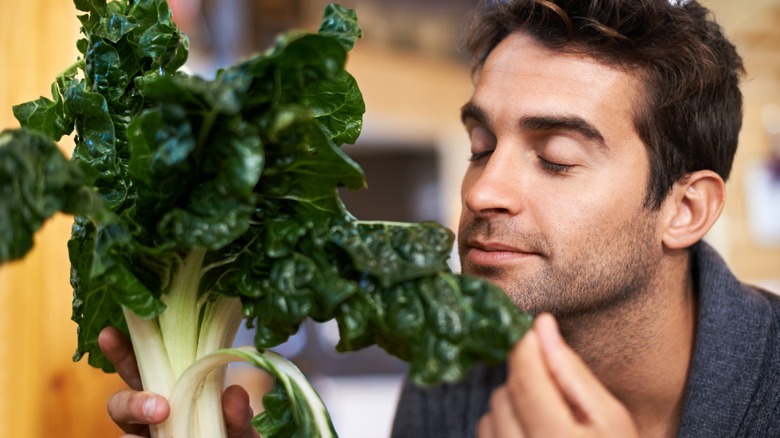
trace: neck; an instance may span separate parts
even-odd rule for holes
[[[659,273],[643,293],[637,294],[637,298],[615,307],[598,312],[562,318],[559,322],[565,338],[575,351],[580,355],[602,382],[630,411],[642,437],[675,436],[681,418],[684,394],[694,341],[697,310],[692,278],[689,272],[688,251],[667,256]]]

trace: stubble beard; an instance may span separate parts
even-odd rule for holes
[[[607,228],[613,231],[608,237],[602,228],[588,233],[576,247],[554,248],[540,235],[520,235],[507,228],[478,219],[466,224],[461,231],[467,236],[481,235],[505,242],[522,242],[542,252],[542,267],[535,272],[521,278],[502,281],[500,285],[519,308],[533,314],[548,312],[556,316],[559,320],[572,319],[585,315],[596,315],[646,299],[650,293],[660,258],[660,253],[656,246],[653,212],[642,209],[632,219],[624,224],[614,224]],[[491,279],[501,278],[507,274],[501,272],[501,268],[469,266],[463,259],[464,273]]]

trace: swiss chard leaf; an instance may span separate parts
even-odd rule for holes
[[[410,362],[410,376],[418,385],[429,385],[462,379],[475,362],[497,363],[531,325],[530,316],[518,310],[501,290],[482,280],[451,274],[445,264],[452,245],[452,233],[434,222],[413,225],[385,223],[359,223],[350,233],[342,227],[332,234],[334,242],[348,252],[357,271],[355,278],[362,292],[352,295],[340,305],[335,315],[340,331],[339,351],[351,351],[377,344],[391,354]]]
[[[389,287],[402,281],[430,275],[448,269],[447,261],[454,239],[452,232],[438,224],[433,222],[414,224],[404,224],[388,222],[362,222],[355,226],[336,227],[332,231],[332,241],[349,253],[356,269],[370,274],[376,278],[383,287]]]
[[[11,201],[0,206],[0,261],[21,257],[32,243],[32,236],[44,219],[61,210],[76,215],[69,247],[74,294],[72,319],[79,325],[76,360],[88,354],[90,364],[108,371],[113,368],[97,346],[97,334],[108,325],[125,329],[123,307],[147,319],[162,314],[177,263],[194,249],[206,253],[198,297],[220,294],[240,297],[247,323],[256,328],[255,346],[262,349],[277,345],[296,332],[306,318],[337,321],[340,332],[339,350],[350,351],[374,344],[411,363],[410,372],[415,382],[425,385],[460,379],[475,361],[499,362],[530,324],[530,317],[518,311],[504,293],[483,281],[450,273],[447,266],[454,235],[438,224],[363,223],[350,215],[338,195],[339,188],[361,189],[366,185],[362,169],[339,146],[357,141],[366,107],[355,79],[344,70],[347,54],[361,34],[354,12],[335,5],[328,5],[319,33],[291,32],[281,36],[270,50],[221,71],[211,81],[177,71],[187,59],[189,40],[177,29],[165,0],[75,0],[84,37],[76,43],[83,57],[54,81],[51,99],[43,98],[13,108],[24,130],[0,134],[0,174],[0,194]],[[257,420],[269,436],[294,436],[307,428],[290,415],[291,401],[275,391],[267,397],[267,415]],[[44,135],[56,140],[76,129],[74,158],[69,162]]]
[[[22,130],[5,130],[0,135],[0,196],[3,200],[0,204],[0,263],[23,257],[33,245],[33,236],[46,220],[58,212],[74,214],[84,214],[100,208],[100,201],[87,184],[88,180],[78,167],[67,159],[59,149],[48,137],[32,131]]]
[[[19,120],[22,127],[33,127],[46,135],[55,141],[60,140],[62,136],[68,135],[73,131],[74,123],[74,119],[64,110],[62,94],[57,82],[52,84],[51,90],[53,101],[43,96],[36,100],[12,107],[15,117]]]
[[[328,4],[325,9],[323,20],[319,30],[320,35],[331,36],[341,43],[344,48],[348,51],[353,49],[356,40],[362,37],[362,31],[357,21],[357,16],[354,10],[347,9],[334,4]]]
[[[296,428],[291,407],[291,402],[283,387],[277,382],[274,386],[274,388],[263,396],[263,403],[264,411],[259,414],[252,419],[252,424],[264,437],[287,438],[295,436]]]

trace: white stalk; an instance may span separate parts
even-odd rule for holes
[[[160,328],[164,335],[163,340],[167,350],[173,374],[176,379],[196,359],[198,326],[199,318],[198,295],[202,266],[205,254],[205,249],[193,249],[176,269],[170,289],[162,298],[168,308],[159,316]]]
[[[285,389],[293,405],[300,409],[292,409],[294,416],[307,415],[308,419],[296,418],[299,423],[311,420],[317,437],[328,438],[336,436],[326,409],[318,395],[297,367],[285,358],[275,353],[268,351],[261,353],[250,347],[241,347],[221,350],[206,355],[193,364],[177,381],[170,396],[171,412],[168,420],[171,424],[171,433],[167,438],[190,438],[194,436],[191,427],[191,402],[198,390],[199,384],[210,372],[231,362],[246,361],[264,369],[276,377]]]
[[[136,356],[138,366],[144,390],[150,391],[168,397],[174,385],[174,379],[165,345],[156,319],[145,319],[138,316],[131,310],[124,308],[123,309],[134,351],[139,352]],[[167,437],[165,424],[151,427],[152,437],[161,438]]]
[[[232,346],[237,332],[242,320],[242,306],[239,298],[235,297],[219,296],[213,301],[207,302],[199,335],[197,354],[198,359],[210,353]],[[209,374],[204,380],[195,402],[195,414],[193,418],[198,436],[205,438],[226,438],[226,433],[222,411],[221,398],[224,387],[226,368],[223,366]]]

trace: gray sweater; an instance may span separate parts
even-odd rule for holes
[[[699,301],[697,333],[678,437],[780,437],[780,296],[740,283],[729,270],[718,254],[707,243],[699,243],[692,250],[692,265]],[[477,366],[464,381],[422,390],[405,381],[394,423],[392,438],[454,438],[474,436],[478,420],[486,410],[491,391],[506,379],[506,366],[492,367]]]

